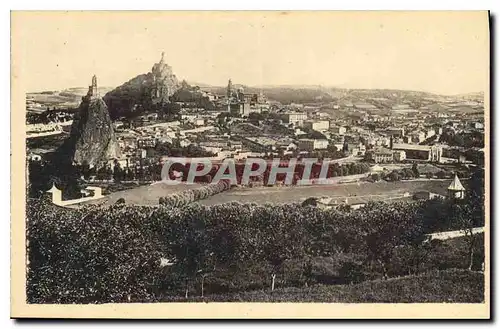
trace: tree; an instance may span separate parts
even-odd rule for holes
[[[116,159],[114,162],[113,174],[112,175],[115,182],[118,183],[123,179],[123,171],[120,164]]]
[[[399,174],[398,175],[397,171],[392,171],[387,177],[388,180],[391,181],[399,181],[401,178]]]
[[[474,224],[476,226],[484,226],[485,218],[485,192],[484,173],[484,169],[476,169],[471,175],[469,182],[469,189],[467,197],[467,200],[471,207]]]
[[[416,178],[420,177],[420,173],[418,169],[418,166],[415,162],[412,167],[412,171],[415,178]]]
[[[440,171],[436,174],[437,178],[442,179],[446,178],[446,172],[442,170]]]
[[[90,177],[90,167],[87,161],[88,160],[84,160],[82,164],[81,165],[81,173],[84,178],[84,179],[88,180]]]
[[[412,244],[414,245],[423,242],[424,238],[423,232],[423,226],[421,220],[417,215],[418,205],[403,203],[393,203],[389,206],[386,204],[370,203],[359,211],[351,214],[358,217],[361,227],[359,234],[364,237],[365,246],[368,256],[368,260],[374,261],[382,267],[382,273],[384,278],[388,278],[388,265],[390,264],[394,251],[398,246]]]
[[[248,119],[250,121],[256,123],[265,119],[264,115],[260,113],[253,112],[249,114]]]
[[[189,298],[189,293],[191,281],[202,271],[205,264],[206,257],[210,254],[209,247],[209,241],[206,229],[206,224],[204,220],[193,213],[187,217],[189,218],[177,217],[174,220],[173,229],[169,238],[171,242],[169,249],[170,254],[176,259],[177,266],[182,268],[185,284],[185,298]]]
[[[317,200],[317,198],[313,197],[309,197],[311,198],[308,198],[302,202],[302,206],[312,206],[316,207],[318,203]]]
[[[414,177],[414,172],[408,168],[404,168],[401,173],[403,178],[405,179],[409,179],[413,177]]]
[[[457,200],[457,203],[453,204],[452,209],[452,216],[458,223],[461,229],[465,236],[467,242],[468,248],[468,258],[467,262],[469,270],[472,270],[474,257],[474,251],[475,241],[476,237],[473,230],[474,228],[474,221],[472,209],[471,210],[470,205],[461,202]]]
[[[125,199],[124,198],[120,198],[114,203],[117,204],[125,204]]]
[[[261,208],[254,212],[254,219],[258,227],[260,239],[260,243],[258,244],[257,259],[263,259],[270,266],[271,282],[271,291],[274,291],[276,282],[277,275],[283,271],[283,265],[286,260],[297,258],[300,259],[304,254],[305,235],[303,229],[305,222],[303,211],[297,211],[296,205],[271,208]],[[292,211],[297,214],[294,216],[288,216]]]

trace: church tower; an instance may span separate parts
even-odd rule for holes
[[[228,113],[231,112],[231,103],[233,95],[233,88],[232,81],[230,78],[228,81],[226,96],[227,96],[227,111]]]
[[[230,79],[228,80],[227,91],[227,98],[230,100],[233,94],[233,89],[232,80]]]

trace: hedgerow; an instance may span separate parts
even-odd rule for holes
[[[159,197],[159,204],[167,206],[175,206],[177,207],[184,206],[192,202],[208,198],[209,197],[222,192],[231,188],[231,183],[227,180],[221,180],[221,181],[203,186],[199,188],[188,190],[173,194],[170,194],[164,197]]]

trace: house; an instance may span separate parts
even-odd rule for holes
[[[360,142],[348,142],[347,145],[347,150],[351,155],[360,156],[364,156],[366,152],[366,148],[364,144]]]
[[[324,149],[328,148],[328,140],[324,139],[300,139],[298,143],[298,147],[300,150],[307,151],[311,151],[320,149]]]
[[[145,137],[137,140],[137,147],[140,148],[153,148],[156,146],[157,142],[156,138],[149,137]]]
[[[473,129],[484,129],[484,124],[480,122],[473,122],[471,125]]]
[[[307,113],[303,112],[291,112],[283,114],[282,118],[285,122],[289,124],[293,124],[295,126],[301,126],[303,123],[307,118]]]
[[[303,123],[303,127],[314,130],[319,131],[325,131],[329,129],[329,121],[325,120],[308,120]]]
[[[444,198],[442,195],[434,193],[427,191],[419,191],[415,193],[414,192],[413,199],[416,200],[429,200],[439,198]]]
[[[338,202],[338,201],[330,197],[323,197],[317,199],[317,206],[321,209],[334,209],[339,207],[340,206],[346,206],[350,208],[352,210],[356,210],[365,206],[366,204],[365,202],[359,201],[350,202],[347,198],[343,201]]]
[[[299,137],[305,135],[306,135],[308,134],[299,128],[296,128],[295,131],[295,136]]]
[[[384,148],[377,148],[377,149],[366,152],[365,157],[366,160],[375,162],[376,163],[382,163],[393,162],[394,158],[393,156],[393,152],[391,150]]]
[[[196,118],[193,123],[194,123],[195,126],[204,126],[205,124],[205,119],[203,118]]]

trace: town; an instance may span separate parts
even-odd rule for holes
[[[179,11],[65,12],[13,11],[11,15],[12,36],[11,245],[12,317],[75,316],[188,318],[208,317],[319,318],[366,317],[486,318],[491,316],[491,159],[490,48],[491,13],[487,11],[216,11]]]
[[[484,298],[485,244],[485,113],[483,93],[445,96],[424,92],[397,90],[345,89],[316,86],[249,87],[228,79],[227,86],[199,86],[177,78],[163,53],[150,71],[135,77],[116,88],[100,87],[98,74],[89,77],[89,87],[27,94],[26,104],[28,265],[28,301],[32,303],[71,303],[201,301],[443,302],[482,302]],[[339,289],[349,289],[345,297],[335,297]]]
[[[116,143],[112,156],[102,157],[81,153],[80,158],[73,158],[73,165],[78,168],[82,183],[103,188],[105,193],[147,185],[160,180],[161,167],[170,157],[207,158],[216,166],[229,160],[241,163],[250,158],[261,158],[266,160],[317,159],[318,163],[328,161],[331,167],[327,174],[336,184],[385,181],[414,181],[414,185],[425,187],[424,180],[439,185],[439,180],[468,179],[473,169],[484,165],[484,107],[482,95],[440,96],[434,94],[391,90],[299,90],[288,100],[277,101],[266,96],[263,89],[252,88],[248,91],[229,80],[226,88],[216,87],[202,88],[176,81],[171,68],[165,61],[164,52],[159,62],[152,67],[149,109],[143,104],[133,104],[129,112],[113,106],[113,91],[105,96],[112,119],[112,137],[109,143]],[[30,97],[27,101],[28,118],[34,122],[27,125],[28,155],[30,166],[40,169],[71,132],[75,110],[67,107],[67,102],[41,110],[44,105]],[[398,195],[402,198],[410,196],[444,196],[448,193],[443,188],[445,183],[441,183],[441,189],[426,191],[411,188]],[[302,201],[308,198],[295,190],[288,192],[281,190],[281,194],[290,196],[277,198],[285,202]],[[97,76],[93,76],[86,98],[101,99]],[[268,171],[239,189],[267,186]],[[384,187],[381,193],[370,193],[376,200],[393,199],[394,195]],[[326,187],[318,186],[316,195],[329,200],[332,196]],[[360,192],[334,196],[344,198],[356,195],[351,202],[359,202]],[[146,204],[157,203],[158,197],[150,192],[152,200],[146,200]],[[215,171],[211,171],[203,181],[210,182]],[[115,200],[135,192],[117,194]],[[176,170],[187,172],[189,165]],[[45,192],[52,186],[46,181]],[[278,98],[286,97],[286,90]],[[313,174],[320,171],[313,168]]]

